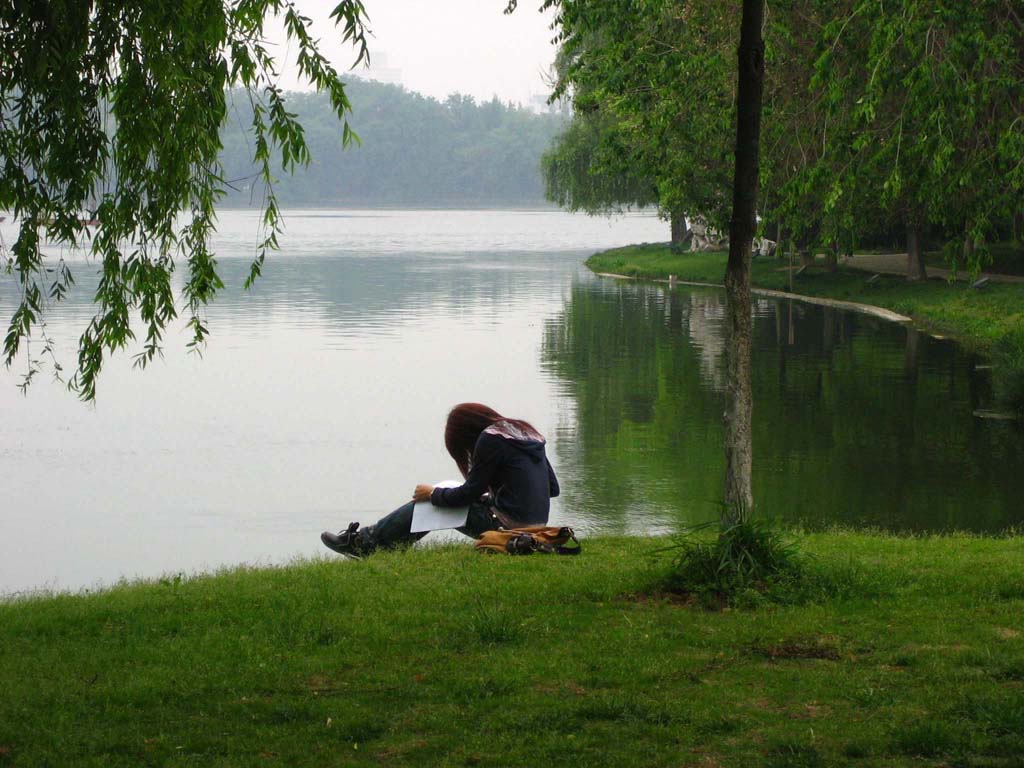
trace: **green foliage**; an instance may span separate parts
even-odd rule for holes
[[[657,185],[653,175],[644,175],[642,158],[631,144],[629,135],[613,117],[597,113],[577,115],[543,156],[542,165],[547,200],[573,212],[584,211],[590,214],[617,212],[630,207],[643,207],[659,203]]]
[[[949,268],[960,277],[966,276],[975,279],[983,272],[997,274],[1024,277],[1024,245],[1017,241],[1003,240],[996,242],[975,242],[973,251],[965,259],[963,239],[962,235],[945,243],[941,249],[926,253],[928,265],[940,268]]]
[[[740,522],[722,527],[714,538],[707,538],[707,525],[689,527],[676,537],[674,562],[668,581],[669,588],[677,592],[728,603],[749,590],[764,592],[768,590],[772,582],[784,577],[799,579],[802,563],[800,549],[794,537],[771,523],[759,519]]]
[[[561,44],[555,96],[571,95],[575,115],[572,127],[552,150],[545,168],[550,197],[571,208],[594,211],[656,200],[665,215],[702,217],[724,230],[730,215],[734,121],[736,4],[666,0],[638,4],[624,0],[562,0],[545,6],[557,5]]]
[[[1022,20],[1010,4],[994,0],[972,3],[908,0],[889,4],[871,0],[849,0],[828,4],[811,83],[811,104],[829,125],[821,132],[820,155],[801,177],[808,183],[815,177],[828,186],[825,214],[846,215],[848,227],[876,210],[887,217],[922,229],[930,225],[950,239],[993,240],[998,226],[1019,209],[1024,182],[1019,160],[1024,142],[1024,128],[1018,119],[1024,100],[1024,72],[1018,46]],[[874,198],[880,210],[866,203]]]
[[[765,28],[766,64],[760,215],[770,238],[778,234],[802,249],[820,245],[847,251],[863,243],[904,238],[908,226],[962,246],[966,237],[979,248],[950,250],[954,260],[973,270],[983,265],[987,242],[995,241],[1022,204],[1024,169],[1018,159],[1024,154],[1024,70],[1018,44],[1022,29],[1020,10],[998,0],[977,3],[861,0],[789,0],[771,5]],[[573,96],[574,126],[585,136],[592,120],[623,146],[622,164],[599,162],[600,173],[653,179],[661,210],[703,216],[722,229],[728,220],[731,191],[737,2],[658,0],[636,4],[623,0],[564,0],[544,4],[558,7],[562,45],[558,92]],[[561,189],[616,188],[609,179],[587,176],[588,164],[560,168]],[[574,187],[566,183],[566,169],[574,175]],[[572,197],[554,195],[564,205]]]
[[[181,293],[194,349],[209,335],[202,311],[222,285],[208,239],[215,226],[215,205],[225,189],[219,132],[227,114],[226,89],[237,86],[250,104],[252,159],[263,187],[263,231],[250,272],[250,281],[257,277],[267,253],[276,247],[281,223],[272,170],[275,156],[286,172],[311,161],[303,130],[278,86],[277,64],[265,40],[268,18],[281,21],[294,48],[300,74],[317,89],[326,92],[333,114],[343,121],[351,106],[343,84],[310,35],[310,22],[291,0],[190,0],[176,5],[146,0],[101,2],[62,1],[51,3],[14,3],[0,10],[0,43],[4,64],[0,69],[0,209],[13,211],[20,229],[7,257],[6,269],[16,275],[23,293],[4,338],[4,363],[11,365],[34,330],[45,334],[44,317],[48,301],[59,301],[74,284],[66,264],[47,264],[43,247],[86,248],[103,269],[96,297],[97,311],[80,337],[77,368],[69,383],[85,400],[93,399],[104,357],[136,339],[133,316],[138,315],[146,334],[136,363],[143,366],[159,354],[166,325],[179,314],[170,281],[178,256],[188,265]],[[367,56],[362,0],[342,0],[331,13],[345,40],[353,44],[357,62]],[[39,368],[30,359],[26,385]],[[343,123],[343,144],[353,139],[349,127]],[[99,226],[91,231],[85,221],[94,214]]]

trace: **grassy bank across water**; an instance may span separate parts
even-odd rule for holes
[[[810,535],[804,542],[814,576],[787,605],[765,604],[752,594],[742,610],[711,612],[651,593],[667,563],[664,539],[592,539],[580,557],[481,557],[464,545],[376,555],[362,562],[316,561],[270,570],[236,570],[212,576],[119,587],[107,592],[0,603],[0,766],[331,766],[348,765],[471,766],[869,766],[1024,765],[1024,538],[900,538],[840,532]]]
[[[793,279],[793,293],[878,306],[913,318],[915,322],[935,332],[950,335],[981,351],[994,351],[1005,345],[1024,351],[1024,285],[993,283],[978,291],[963,282],[952,284],[939,280],[911,283],[899,276],[882,276],[872,283],[867,282],[869,275],[862,271],[841,268],[831,273],[818,266]],[[592,271],[644,278],[665,278],[673,274],[681,281],[719,284],[723,282],[727,253],[675,253],[665,244],[644,244],[597,253],[586,262]],[[753,286],[780,291],[790,291],[788,266],[779,259],[757,259],[752,264]]]

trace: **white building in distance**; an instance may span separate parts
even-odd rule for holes
[[[364,68],[353,70],[353,74],[362,79],[396,85],[402,85],[402,78],[400,69],[389,66],[387,54],[382,51],[370,50],[369,55],[369,65]]]

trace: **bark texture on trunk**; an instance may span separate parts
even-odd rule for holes
[[[672,213],[670,216],[671,240],[671,248],[675,251],[682,251],[688,248],[693,239],[693,233],[690,229],[684,215],[679,213]]]
[[[920,229],[913,225],[908,227],[907,238],[907,281],[919,281],[927,279],[927,271],[924,263]]]
[[[765,59],[762,35],[764,0],[743,0],[737,95],[737,133],[735,163],[733,209],[730,225],[730,249],[725,281],[727,301],[725,445],[726,471],[722,524],[729,525],[745,521],[753,511],[752,471],[752,415],[751,354],[752,327],[751,306],[751,250],[755,234],[759,175],[759,155]]]

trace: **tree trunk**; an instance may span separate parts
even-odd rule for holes
[[[737,122],[733,208],[730,226],[730,249],[725,281],[727,299],[725,445],[726,469],[724,503],[721,523],[725,526],[745,521],[753,511],[752,471],[752,412],[751,355],[752,327],[751,304],[751,265],[752,245],[756,229],[760,140],[764,71],[764,45],[761,34],[764,14],[764,0],[743,0],[741,34],[738,55]]]
[[[813,252],[809,247],[805,247],[799,250],[799,254],[801,266],[809,267],[814,265],[815,261]]]
[[[916,226],[912,225],[908,227],[907,238],[907,281],[919,281],[927,279],[927,273],[923,257],[920,229]]]
[[[670,216],[671,240],[671,248],[675,251],[681,251],[686,249],[692,239],[692,234],[688,226],[685,218],[682,214],[672,213]]]
[[[962,253],[962,267],[967,270],[971,270],[973,268],[975,245],[974,239],[969,230],[965,231]]]
[[[667,320],[668,332],[670,336],[678,335],[681,331],[683,323],[683,304],[679,292],[671,290],[667,292],[668,311]]]
[[[838,262],[839,248],[838,244],[835,244],[826,250],[825,259],[825,267],[828,272],[835,272],[838,268]]]
[[[794,292],[794,274],[793,251],[795,244],[791,241],[789,244],[790,247],[788,253],[789,257],[788,262],[788,286],[790,294]]]

